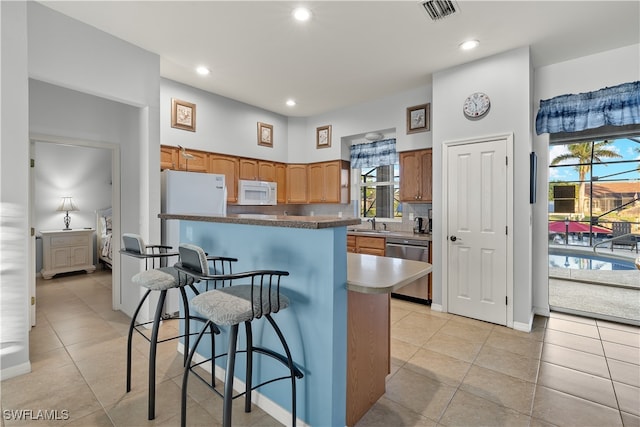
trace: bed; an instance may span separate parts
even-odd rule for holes
[[[96,211],[96,229],[98,258],[100,262],[110,269],[112,268],[113,255],[111,241],[112,243],[112,208],[107,208]]]

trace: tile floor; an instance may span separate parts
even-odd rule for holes
[[[470,319],[432,311],[427,307],[392,299],[392,372],[387,381],[387,392],[361,420],[357,426],[556,426],[640,426],[640,328],[596,320],[554,313],[549,319],[537,316],[532,333],[528,334]],[[109,272],[97,272],[38,281],[37,327],[32,330],[30,338],[32,373],[1,382],[2,426],[24,425],[116,426],[179,425],[179,395],[182,359],[171,342],[159,345],[157,417],[152,423],[146,420],[147,343],[138,336],[134,343],[135,360],[132,393],[124,393],[127,316],[111,310],[111,281]],[[189,426],[220,425],[221,400],[196,381],[191,381],[189,393]],[[68,410],[69,419],[56,421],[16,421],[7,416],[7,410]],[[246,415],[240,407],[234,412],[234,425],[275,426],[277,422],[258,408]],[[176,332],[175,320],[163,323],[162,333],[168,335]]]

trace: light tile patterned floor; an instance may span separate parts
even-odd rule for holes
[[[467,318],[435,312],[424,306],[392,300],[392,372],[387,381],[387,392],[357,426],[501,426],[512,425],[535,426],[640,426],[640,328],[556,313],[549,318],[536,318],[533,331],[528,334]],[[182,360],[171,342],[159,345],[157,417],[153,422],[146,419],[147,342],[138,337],[134,343],[134,371],[133,392],[126,394],[124,372],[128,317],[111,309],[111,280],[108,271],[38,281],[37,327],[32,330],[30,340],[33,373],[1,382],[2,426],[24,425],[116,426],[179,425],[179,401]],[[220,426],[221,400],[196,381],[190,381],[189,426]],[[18,409],[68,410],[70,419],[54,421],[18,421],[7,419],[5,411]],[[234,412],[234,425],[273,426],[279,424],[257,407],[248,415],[239,407]],[[166,335],[176,332],[175,320],[163,323],[162,333]]]

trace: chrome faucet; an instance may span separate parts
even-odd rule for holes
[[[376,222],[375,217],[373,217],[367,220],[367,221],[371,223],[372,225],[372,230],[375,230],[376,229],[375,224]]]

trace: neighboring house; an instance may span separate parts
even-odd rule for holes
[[[593,183],[592,193],[594,198],[591,200],[591,194],[588,187],[585,193],[586,203],[586,208],[589,209],[589,204],[592,200],[594,214],[600,214],[611,211],[624,205],[636,200],[640,197],[640,182],[612,182],[608,183]],[[630,209],[640,209],[640,208],[633,205],[628,205],[623,209],[626,211]],[[640,201],[637,203],[640,205]]]

